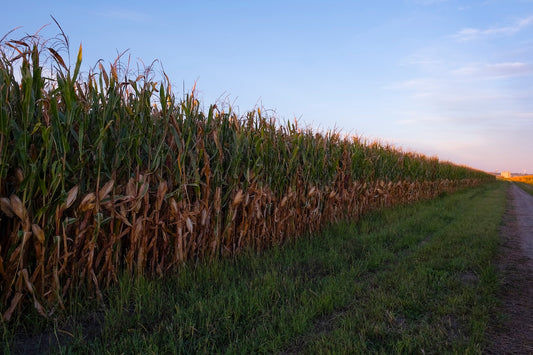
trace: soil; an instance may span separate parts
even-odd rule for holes
[[[516,184],[512,184],[508,191],[508,205],[502,229],[502,243],[497,262],[498,268],[502,278],[502,282],[498,296],[502,301],[487,332],[488,343],[485,352],[489,354],[533,354],[533,196],[520,189]]]
[[[105,316],[104,312],[96,311],[91,313],[86,317],[78,322],[72,319],[60,328],[53,330],[47,331],[34,335],[20,335],[13,345],[12,354],[32,355],[54,353],[60,353],[61,347],[71,344],[74,338],[74,332],[78,329],[83,334],[86,341],[90,341],[101,335]]]

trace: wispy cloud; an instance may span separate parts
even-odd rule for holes
[[[455,34],[452,37],[460,41],[468,41],[491,36],[511,35],[520,31],[529,26],[533,24],[533,16],[529,16],[518,20],[512,24],[508,26],[492,27],[487,29],[471,28],[464,28],[459,31]]]
[[[519,62],[505,62],[503,63],[473,65],[467,66],[452,70],[452,74],[461,76],[465,76],[481,78],[504,78],[509,77],[531,75],[533,72],[533,66],[527,63]]]
[[[404,65],[415,66],[421,68],[427,69],[431,69],[441,67],[446,63],[441,59],[436,59],[430,55],[411,55],[404,60],[401,64]]]
[[[476,67],[466,67],[455,70],[453,75],[448,72],[436,77],[417,78],[391,84],[383,89],[396,90],[399,95],[404,95],[404,100],[414,112],[406,114],[402,113],[396,115],[399,125],[428,124],[451,124],[461,127],[471,124],[480,124],[487,125],[504,118],[509,119],[504,113],[509,114],[515,110],[530,113],[533,107],[530,103],[531,91],[525,89],[521,86],[511,88],[497,81],[491,82],[480,81],[490,77],[503,80],[510,76],[521,75],[525,73],[533,74],[533,67],[522,63],[501,63]],[[512,122],[523,125],[530,122],[531,117],[528,113],[518,117]],[[495,111],[500,114],[494,116]],[[509,122],[505,119],[500,122]]]
[[[410,90],[422,90],[432,88],[436,86],[437,82],[435,79],[427,77],[423,77],[419,78],[415,78],[399,82],[392,83],[383,87],[384,89],[389,90],[405,89]]]

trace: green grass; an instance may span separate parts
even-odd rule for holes
[[[499,241],[498,230],[505,206],[506,183],[494,183],[440,197],[434,200],[377,212],[355,223],[338,223],[317,236],[307,237],[260,254],[250,251],[232,259],[185,266],[176,276],[157,280],[122,276],[118,285],[107,291],[105,316],[94,337],[87,339],[87,323],[78,322],[96,313],[91,302],[79,304],[70,312],[75,315],[53,327],[58,335],[68,328],[70,335],[62,337],[70,341],[54,351],[65,353],[266,353],[302,351],[306,353],[405,353],[482,352],[484,332],[497,299],[498,276],[493,264]],[[4,345],[8,354],[12,349],[14,330],[4,325]]]

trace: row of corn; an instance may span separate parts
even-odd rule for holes
[[[343,137],[337,132],[318,133],[291,123],[281,124],[258,109],[241,116],[213,105],[203,111],[193,92],[177,101],[165,75],[160,83],[154,80],[152,67],[135,74],[119,59],[107,68],[100,63],[83,78],[80,73],[82,53],[80,48],[73,70],[53,48],[36,35],[19,39],[0,41],[0,312],[6,321],[32,306],[45,317],[65,305],[72,290],[80,288],[101,299],[105,288],[115,281],[121,272],[162,276],[176,271],[183,262],[233,255],[246,248],[264,248],[321,228],[340,219],[357,219],[368,210],[435,197],[440,193],[478,184],[492,178],[486,173],[352,137]],[[53,68],[43,74],[45,66]]]

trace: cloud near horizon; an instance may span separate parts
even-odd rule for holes
[[[533,72],[533,67],[531,64],[520,62],[502,62],[504,63],[485,64],[471,65],[452,70],[451,73],[455,75],[479,78],[501,78],[531,75]]]
[[[495,27],[491,27],[487,29],[471,28],[464,28],[460,30],[451,37],[459,41],[469,41],[479,39],[485,37],[495,36],[502,35],[511,35],[520,31],[529,26],[533,24],[533,15],[517,20],[511,25],[507,26]]]

